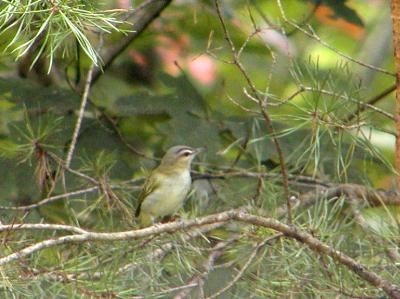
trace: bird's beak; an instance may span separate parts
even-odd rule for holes
[[[196,154],[206,151],[206,148],[204,147],[198,147],[200,148],[195,148],[195,154]]]

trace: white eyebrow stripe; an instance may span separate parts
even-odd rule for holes
[[[182,149],[178,151],[178,155],[182,155],[186,153],[192,154],[194,151],[190,149],[186,148],[184,149]]]

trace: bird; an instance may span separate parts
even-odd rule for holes
[[[138,197],[138,206],[135,215],[139,220],[140,227],[147,227],[153,224],[159,219],[166,216],[172,215],[178,211],[182,206],[191,186],[191,178],[190,171],[192,161],[197,154],[205,149],[203,148],[194,148],[182,145],[178,145],[172,147],[167,150],[160,163],[150,174],[146,180],[142,189]]]

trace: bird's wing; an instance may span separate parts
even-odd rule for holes
[[[141,209],[141,206],[146,197],[152,193],[160,184],[160,181],[157,175],[154,174],[154,171],[147,179],[145,182],[143,187],[140,193],[139,192],[138,201],[139,203],[134,216],[138,217],[140,213]]]

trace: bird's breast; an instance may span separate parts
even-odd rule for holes
[[[153,215],[160,216],[170,215],[174,213],[181,208],[188,192],[190,190],[191,182],[190,172],[189,171],[173,175],[169,175],[163,179],[161,185],[150,195],[146,198],[143,204],[142,208]]]
[[[191,182],[190,172],[185,172],[177,175],[170,176],[165,180],[162,188],[166,192],[165,194],[170,196],[171,197],[185,197],[190,188]]]

